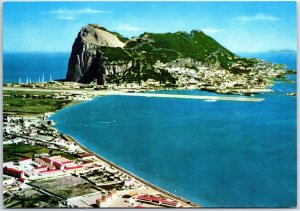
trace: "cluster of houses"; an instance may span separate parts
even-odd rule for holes
[[[208,67],[197,63],[193,67],[189,67],[181,64],[176,63],[164,64],[156,64],[161,68],[167,70],[173,76],[176,78],[177,84],[180,87],[199,89],[218,92],[219,93],[238,93],[251,92],[251,89],[256,89],[256,91],[260,89],[265,89],[268,84],[270,84],[270,79],[286,72],[283,70],[278,70],[275,66],[268,62],[263,61],[259,61],[256,65],[252,66],[249,70],[242,62],[233,63],[231,68],[236,68],[242,71],[238,74],[234,73],[231,71],[215,67]]]
[[[147,203],[151,204],[156,205],[167,207],[174,208],[184,208],[184,206],[179,202],[173,200],[160,197],[158,197],[150,195],[140,195],[136,197],[136,200],[139,202]]]
[[[32,99],[58,99],[62,100],[79,101],[86,101],[91,100],[94,96],[90,94],[80,93],[74,93],[62,92],[58,92],[60,93],[44,94],[41,95],[37,94],[30,95],[28,94],[4,94],[4,96],[12,97],[20,97]]]
[[[98,169],[102,166],[97,165],[92,162],[85,162],[83,161],[77,164],[72,160],[70,160],[61,156],[54,156],[50,157],[46,157],[40,158],[41,157],[29,158],[22,158],[18,161],[18,165],[11,161],[3,163],[3,170],[4,174],[18,178],[22,178],[25,182],[26,179],[38,179],[51,176],[55,176],[62,175],[67,173],[74,174],[78,174],[83,172],[87,172],[93,170]]]
[[[103,194],[101,198],[97,199],[96,200],[96,206],[101,207],[99,208],[104,207],[108,207],[112,202],[112,201],[117,199],[118,198],[117,193],[117,191],[115,190],[111,190],[113,191],[109,191],[107,194]]]
[[[20,190],[20,189],[25,188],[25,184],[22,180],[22,179],[17,177],[5,175],[3,175],[3,194],[4,194],[8,192],[12,192]],[[15,175],[19,175],[20,174],[19,172],[15,172]]]
[[[20,80],[19,83],[6,83],[5,85],[8,87],[19,87],[36,88],[48,89],[50,88],[52,89],[57,88],[74,89],[79,89],[81,85],[75,82],[66,82],[58,81],[40,82],[32,82],[32,84],[29,80],[29,83],[22,83]]]
[[[59,135],[56,129],[52,127],[55,123],[51,120],[46,119],[51,115],[51,113],[47,113],[42,116],[38,116],[22,117],[17,116],[11,117],[13,116],[4,115],[3,122],[3,131],[4,143],[2,144],[10,144],[14,143],[11,138],[11,136],[16,136],[18,139],[23,136],[34,138],[34,137],[38,137],[38,135],[47,135],[52,137],[58,137]]]

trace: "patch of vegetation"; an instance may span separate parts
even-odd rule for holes
[[[130,60],[134,65],[121,76],[113,76],[117,74],[109,75],[106,81],[118,83],[123,81],[130,82],[138,82],[145,81],[149,79],[153,79],[160,82],[162,84],[169,84],[176,85],[176,80],[167,71],[154,69],[154,65],[158,62],[166,63],[181,59],[190,59],[209,65],[218,65],[222,68],[230,70],[234,73],[248,72],[250,68],[239,69],[231,68],[231,63],[240,62],[247,67],[255,65],[256,61],[248,59],[242,59],[222,46],[212,38],[206,35],[203,32],[194,30],[189,33],[185,32],[167,33],[144,33],[138,37],[127,41],[124,49],[116,48],[100,47],[106,61],[118,63],[119,62],[127,64]]]
[[[127,51],[123,49],[118,47],[119,48],[105,47],[101,47],[101,52],[105,55],[109,55],[108,57],[104,58],[104,61],[111,62],[115,61],[117,63],[119,61],[127,61],[132,60],[131,56],[130,55]]]
[[[4,206],[7,208],[58,208],[59,202],[60,200],[57,198],[48,195],[42,194],[44,195],[34,195],[29,198],[26,198],[15,196],[13,198],[4,201]]]
[[[33,95],[45,95],[45,93],[33,92],[20,92],[4,91],[3,102],[3,112],[6,114],[17,114],[21,115],[34,114],[42,114],[48,112],[53,112],[61,109],[68,106],[78,103],[79,101],[64,100],[60,99],[46,98],[32,98]]]
[[[297,74],[297,71],[295,70],[286,70],[286,74]]]
[[[56,150],[49,149],[41,146],[36,145],[24,144],[13,144],[9,145],[3,145],[3,162],[13,161],[17,161],[21,158],[31,158],[36,154],[48,153],[52,156],[60,155],[72,160],[76,159],[76,157],[70,154]]]
[[[49,154],[52,156],[61,156],[71,160],[73,160],[77,159],[77,157],[71,154],[67,153],[57,150],[53,150],[52,153]]]
[[[23,157],[29,158],[33,158],[31,157],[35,154],[46,153],[50,150],[40,146],[35,146],[27,144],[19,144],[17,145],[13,144],[11,145],[3,145],[3,162],[12,161],[17,161],[21,158],[25,158]]]
[[[117,190],[123,190],[124,184],[122,183],[118,183],[120,184],[105,185],[101,186],[102,189],[109,191],[114,189]]]

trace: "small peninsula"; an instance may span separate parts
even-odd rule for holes
[[[225,94],[250,94],[273,91],[266,87],[272,85],[273,78],[280,77],[285,73],[284,66],[252,58],[250,59],[239,57],[199,30],[193,30],[189,33],[180,31],[175,33],[150,33],[146,32],[137,37],[129,39],[116,32],[112,32],[101,26],[94,24],[90,24],[83,27],[80,31],[73,45],[72,51],[69,60],[66,80],[86,84],[94,82],[101,86],[105,86],[109,85],[116,88],[129,84],[138,88],[142,88],[153,86],[164,88],[187,89],[197,89],[215,92]]]

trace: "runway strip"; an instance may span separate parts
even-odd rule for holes
[[[213,101],[218,100],[233,101],[252,102],[260,102],[264,100],[264,98],[243,97],[221,96],[206,96],[192,95],[188,95],[168,94],[163,94],[143,93],[128,93],[120,92],[116,92],[114,93],[110,93],[109,95],[129,96],[148,97],[168,98],[188,99],[206,100]]]

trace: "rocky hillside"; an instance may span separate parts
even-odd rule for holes
[[[105,79],[104,77],[106,72],[103,63],[102,58],[101,47],[118,48],[123,48],[125,44],[119,40],[117,36],[111,33],[96,25],[87,25],[81,29],[73,45],[71,54],[68,65],[68,70],[66,80],[80,82],[84,83],[88,83],[95,79],[99,80],[99,83],[103,84]]]
[[[208,36],[201,31],[194,30],[189,33],[185,32],[167,33],[143,33],[138,38],[128,39],[115,32],[111,32],[104,28],[93,24],[89,24],[81,29],[73,45],[72,52],[69,61],[67,76],[67,81],[74,81],[84,83],[89,83],[95,80],[102,86],[105,82],[118,84],[132,82],[140,84],[149,80],[158,82],[164,84],[180,86],[191,80],[195,83],[204,84],[203,77],[207,77],[206,73],[215,72],[221,72],[228,75],[249,74],[266,65],[255,59],[244,59],[237,56]]]

